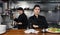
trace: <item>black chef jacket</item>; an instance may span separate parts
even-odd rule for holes
[[[31,28],[33,28],[33,24],[40,26],[38,27],[42,29],[43,28],[48,28],[48,24],[44,16],[38,15],[38,18],[34,15],[30,17],[29,20],[29,25],[27,25]]]
[[[14,19],[14,21],[18,22],[17,23],[21,22],[22,24],[23,25],[17,24],[15,27],[15,28],[18,27],[18,29],[24,29],[22,28],[26,29],[28,24],[28,20],[26,15],[24,13],[20,15],[19,16],[19,17]]]

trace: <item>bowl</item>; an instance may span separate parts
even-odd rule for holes
[[[0,34],[2,34],[6,32],[6,25],[0,25]]]

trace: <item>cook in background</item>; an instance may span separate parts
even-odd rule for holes
[[[14,20],[16,22],[16,26],[15,24],[14,28],[18,27],[16,28],[20,29],[26,29],[28,24],[28,20],[27,17],[24,12],[23,8],[19,7],[18,9],[17,7],[17,13],[18,14],[14,15],[13,14]]]

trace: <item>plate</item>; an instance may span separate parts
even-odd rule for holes
[[[48,32],[53,33],[60,33],[60,29],[58,28],[49,28],[45,30]]]

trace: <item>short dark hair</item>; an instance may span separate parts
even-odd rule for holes
[[[37,7],[41,8],[40,7],[39,5],[35,5],[33,8],[33,10]]]
[[[24,13],[24,9],[22,7],[18,7],[20,8],[17,8],[17,10],[22,10]]]

